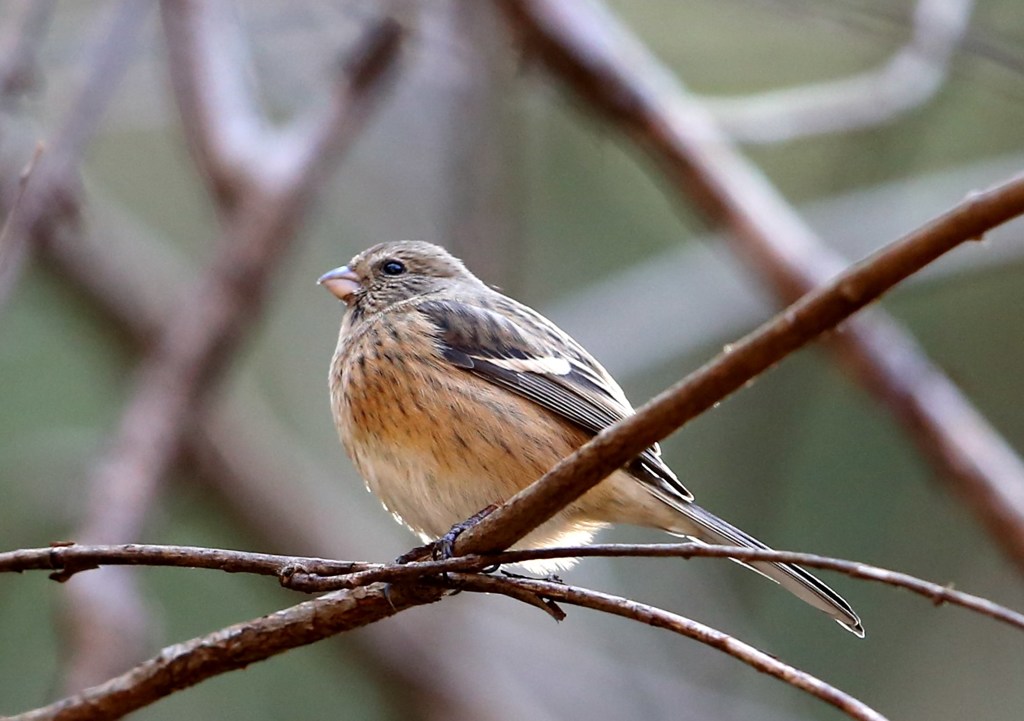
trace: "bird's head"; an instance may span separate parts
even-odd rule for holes
[[[358,254],[346,265],[330,271],[319,278],[317,282],[350,307],[366,314],[379,311],[395,303],[448,287],[453,282],[483,286],[482,282],[466,269],[462,262],[439,246],[427,242],[406,240],[378,244]]]

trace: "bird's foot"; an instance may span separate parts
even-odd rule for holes
[[[499,504],[490,504],[470,517],[453,525],[434,545],[433,556],[435,560],[446,560],[455,556],[455,542],[462,533],[473,527],[497,508]]]
[[[499,504],[491,504],[468,518],[457,523],[439,539],[414,548],[395,559],[395,563],[402,565],[413,562],[431,560],[446,560],[455,556],[454,545],[459,535],[474,526],[497,508]]]

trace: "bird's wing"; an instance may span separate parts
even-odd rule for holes
[[[604,369],[576,342],[542,316],[504,296],[500,296],[491,309],[466,300],[446,298],[423,299],[416,307],[437,327],[437,337],[443,357],[457,367],[519,395],[562,417],[588,432],[595,434],[634,412],[621,389]],[[656,491],[682,502],[690,502],[693,497],[661,459],[659,446],[655,444],[646,450],[627,467],[630,473]]]

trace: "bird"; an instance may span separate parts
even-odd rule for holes
[[[619,385],[589,352],[545,316],[484,283],[444,248],[425,241],[401,240],[373,245],[317,281],[346,305],[329,373],[331,410],[341,442],[368,487],[395,518],[427,542],[442,538],[453,526],[525,488],[601,430],[636,412]],[[514,548],[586,545],[599,530],[615,523],[658,529],[699,543],[767,549],[766,545],[700,506],[663,459],[656,443],[523,538]],[[861,621],[848,602],[812,574],[792,563],[740,562],[772,580],[858,636],[865,635]],[[571,558],[558,567],[535,562],[531,570],[553,570],[572,564]]]

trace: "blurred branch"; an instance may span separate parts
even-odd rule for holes
[[[220,0],[168,0],[161,3],[162,19],[167,48],[169,74],[178,104],[185,137],[196,165],[206,180],[220,208],[233,209],[245,195],[257,189],[249,186],[259,181],[268,168],[264,153],[273,151],[277,143],[245,81],[248,74],[242,67],[246,54],[238,23],[230,21],[228,4]]]
[[[792,302],[833,277],[845,263],[829,251],[763,176],[741,156],[704,107],[689,96],[675,78],[609,13],[596,2],[557,3],[550,0],[509,0],[502,5],[530,51],[596,111],[618,127],[650,155],[664,171],[681,202],[696,205],[709,220],[729,227],[735,250],[769,283],[782,304]],[[830,341],[843,364],[900,420],[937,470],[970,506],[996,543],[1024,572],[1024,463],[958,390],[923,354],[910,335],[879,310],[848,322]]]
[[[10,257],[6,250],[11,242],[12,228],[23,223],[23,217],[26,211],[24,201],[25,193],[32,175],[44,150],[43,143],[38,143],[31,157],[18,176],[17,189],[13,200],[8,208],[7,213],[0,231],[0,278],[14,271],[9,270],[5,262],[10,262]]]
[[[300,220],[327,171],[338,161],[381,96],[384,82],[392,76],[398,54],[400,31],[395,22],[383,19],[370,28],[335,78],[333,98],[327,115],[292,146],[295,165],[285,184],[266,180],[276,172],[264,167],[254,168],[260,179],[246,182],[247,194],[225,211],[226,223],[219,251],[193,292],[168,319],[138,373],[135,392],[129,400],[105,457],[97,464],[90,480],[90,498],[85,521],[77,536],[85,541],[123,540],[137,537],[165,472],[182,447],[197,408],[228,363],[248,329],[258,319],[273,273],[296,237]],[[69,664],[68,687],[79,688],[122,668],[138,652],[120,642],[125,640],[123,619],[109,613],[113,600],[133,596],[128,585],[116,590],[111,586],[117,575],[89,576],[69,588],[77,643]],[[164,6],[166,16],[188,5],[170,0]],[[221,163],[231,155],[227,150],[210,162]],[[211,144],[205,148],[215,155],[224,148]],[[203,75],[193,81],[196,88],[206,81]],[[188,69],[200,73],[200,66],[193,64]],[[200,102],[211,94],[200,93]]]
[[[727,133],[740,142],[755,143],[776,143],[814,135],[855,131],[890,122],[926,103],[941,89],[947,79],[949,63],[964,37],[969,25],[975,0],[918,0],[913,12],[912,35],[907,44],[879,69],[838,80],[730,98],[718,97],[701,98]]]
[[[885,721],[885,717],[857,699],[823,681],[721,631],[671,612],[627,598],[551,581],[520,578],[505,578],[481,575],[449,574],[450,583],[455,589],[484,593],[498,593],[522,600],[522,592],[630,619],[682,635],[717,649],[760,671],[806,692],[838,708],[851,718],[866,721]]]
[[[717,247],[724,242],[718,233],[699,234],[689,242],[646,256],[606,277],[596,278],[540,309],[572,333],[617,379],[637,378],[736,337],[763,320],[772,301],[762,289],[744,280],[744,271]],[[877,248],[879,238],[895,237],[963,196],[963,188],[983,187],[1024,167],[1024,155],[1018,154],[920,176],[892,181],[806,203],[798,210],[816,228],[828,228],[830,247],[839,249],[848,257],[864,257]],[[953,254],[908,279],[902,290],[992,278],[1024,261],[1024,243],[1018,242],[1023,221],[1004,224],[987,235],[985,244],[971,252]],[[599,305],[603,309],[599,317],[592,310]]]
[[[451,108],[446,112],[442,172],[448,195],[443,210],[441,233],[447,248],[480,276],[501,288],[512,288],[521,280],[523,251],[521,192],[523,176],[520,142],[522,121],[505,102],[519,72],[514,56],[496,39],[504,36],[504,18],[496,3],[452,0],[432,5],[436,30],[425,42],[435,48],[428,71],[449,98]],[[451,50],[443,51],[441,47],[458,43],[459,63],[452,63]]]
[[[76,209],[68,199],[76,193],[77,168],[133,52],[135,42],[148,8],[146,0],[124,0],[112,10],[113,18],[100,23],[106,30],[85,65],[89,69],[69,105],[59,128],[46,143],[46,152],[33,172],[34,180],[19,202],[20,211],[10,218],[10,226],[0,249],[0,307],[11,294],[30,250],[33,236],[50,234],[63,222],[77,222]],[[16,64],[26,54],[45,26],[46,2],[42,2],[34,12],[45,15],[40,17],[30,13],[24,24],[24,36],[17,47]]]
[[[361,123],[361,112],[370,110],[370,104],[361,100],[389,72],[397,53],[400,26],[392,18],[381,22],[363,41],[364,45],[342,64],[333,106],[320,117],[303,118],[280,130],[269,125],[245,81],[241,65],[247,54],[238,24],[229,20],[229,4],[220,0],[162,0],[161,6],[168,51],[169,69],[191,155],[203,174],[222,211],[234,211],[246,198],[263,194],[297,194],[298,187],[318,178],[315,170],[323,162],[322,154],[335,145],[344,146]]]

